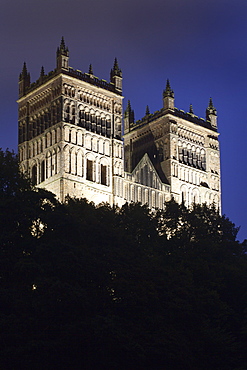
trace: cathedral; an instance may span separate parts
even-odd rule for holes
[[[43,66],[38,80],[32,83],[25,62],[19,78],[18,121],[19,135],[19,156],[21,172],[28,174],[35,185],[53,192],[60,201],[64,201],[67,196],[85,198],[97,204],[103,202],[121,206],[127,202],[139,202],[147,205],[152,209],[163,208],[164,202],[173,198],[178,202],[183,202],[188,206],[194,203],[214,204],[220,209],[221,205],[220,176],[220,157],[217,127],[217,112],[210,97],[205,119],[200,118],[194,114],[192,105],[187,113],[174,107],[174,93],[168,80],[163,94],[163,105],[159,111],[150,114],[148,106],[145,115],[141,120],[135,121],[134,112],[129,101],[126,110],[123,115],[122,72],[116,59],[110,73],[110,82],[95,77],[91,64],[88,73],[69,67],[69,52],[63,38],[56,54],[56,68],[45,75]]]

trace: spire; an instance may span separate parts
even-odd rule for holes
[[[122,77],[122,72],[118,65],[117,57],[116,59],[115,57],[113,69],[111,70],[111,74],[112,78],[114,76]]]
[[[132,126],[133,125],[135,120],[134,115],[134,110],[132,110],[130,102],[130,100],[128,100],[127,108],[126,109],[124,113],[124,131],[125,133],[129,132],[130,126]]]
[[[22,71],[19,76],[19,80],[21,80],[27,78],[29,74],[27,71],[26,62],[24,62],[23,65]]]
[[[67,46],[66,48],[65,42],[63,37],[62,37],[60,45],[61,46],[57,48],[57,70],[61,70],[62,69],[68,70],[69,68],[69,64],[68,66],[69,60],[69,51]]]
[[[170,84],[169,79],[167,79],[166,88],[163,93],[163,97],[170,97],[174,98],[174,92],[171,88]]]
[[[147,104],[146,109],[146,113],[145,114],[146,116],[150,114],[149,106]]]
[[[23,66],[22,71],[19,76],[19,97],[23,97],[21,96],[25,95],[27,89],[30,85],[30,74],[27,70],[26,63],[24,62]]]
[[[170,90],[171,89],[169,79],[167,79],[166,88],[166,90]]]
[[[39,80],[41,83],[43,82],[45,74],[43,65],[41,68]]]
[[[44,77],[45,73],[44,72],[44,68],[42,65],[40,73],[40,77]]]
[[[90,63],[89,68],[89,72],[87,72],[91,75],[93,75],[92,63],[91,65]]]
[[[212,113],[216,115],[217,115],[217,113],[216,109],[213,104],[212,98],[210,97],[208,106],[206,111],[210,113]]]
[[[213,104],[212,98],[210,97],[208,106],[206,110],[206,120],[210,121],[212,127],[216,129],[217,129],[217,111]]]
[[[120,93],[122,92],[122,72],[120,68],[119,67],[118,63],[117,58],[115,58],[113,67],[110,72],[110,80],[115,86],[115,88],[119,94]]]
[[[214,108],[212,98],[210,97],[208,108]]]
[[[166,88],[163,92],[163,108],[166,109],[174,109],[174,92],[171,88],[170,83],[168,78],[166,84]]]
[[[66,47],[63,35],[61,41],[60,45],[61,46],[57,48],[57,56],[62,55],[69,56],[69,52],[68,47]]]
[[[194,112],[192,104],[190,104],[189,113],[194,114]]]
[[[131,114],[132,108],[131,110],[131,105],[130,100],[128,100],[127,107],[125,111],[125,116]]]
[[[65,46],[64,37],[62,36],[60,47],[61,50],[61,48],[65,49]]]
[[[22,71],[23,77],[26,77],[27,75],[27,71],[26,62],[24,62]]]

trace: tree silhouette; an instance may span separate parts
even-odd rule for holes
[[[0,240],[0,347],[1,369],[149,369],[181,369],[185,370],[212,369],[241,370],[246,368],[246,320],[247,278],[246,244],[236,241],[237,229],[225,216],[221,216],[214,207],[195,205],[190,209],[171,201],[166,203],[164,211],[151,212],[147,207],[132,203],[119,208],[103,204],[96,206],[85,199],[68,199],[61,205],[52,194],[44,190],[31,188],[30,182],[19,173],[17,157],[11,152],[0,152],[0,225],[1,229]]]

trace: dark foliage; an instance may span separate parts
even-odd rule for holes
[[[246,244],[236,241],[237,228],[225,217],[219,215],[215,209],[196,205],[189,210],[173,201],[167,203],[165,210],[153,214],[144,206],[133,204],[112,208],[105,203],[97,207],[83,199],[68,199],[65,204],[58,203],[50,192],[32,189],[29,182],[19,174],[16,157],[9,152],[0,152],[0,296],[0,369],[9,369],[90,369],[194,370],[203,369],[241,370],[246,369],[247,297],[247,277]]]

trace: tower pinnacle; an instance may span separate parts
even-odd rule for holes
[[[166,88],[163,92],[163,108],[166,109],[174,109],[174,92],[171,88],[170,84],[169,79],[167,79]]]
[[[209,102],[208,106],[206,110],[206,119],[211,122],[211,126],[216,129],[217,129],[217,111],[213,104],[213,102],[211,96]]]
[[[60,45],[61,46],[57,48],[57,68],[58,70],[62,69],[66,69],[68,70],[69,52],[68,47],[66,47],[64,39],[64,37],[62,37]]]
[[[93,75],[93,71],[92,64],[90,64],[89,67],[89,72],[87,72],[91,75]]]
[[[115,58],[114,63],[114,65],[110,72],[110,82],[114,84],[116,89],[120,92],[122,91],[122,72],[120,68],[119,67],[118,63],[117,58]]]
[[[27,70],[26,63],[24,62],[23,66],[22,71],[19,76],[19,97],[23,97],[21,96],[25,95],[27,89],[30,85],[30,74]]]
[[[130,126],[133,124],[135,120],[134,115],[134,110],[132,110],[130,102],[130,100],[128,100],[127,108],[126,109],[124,113],[124,133],[125,133],[129,132]]]

